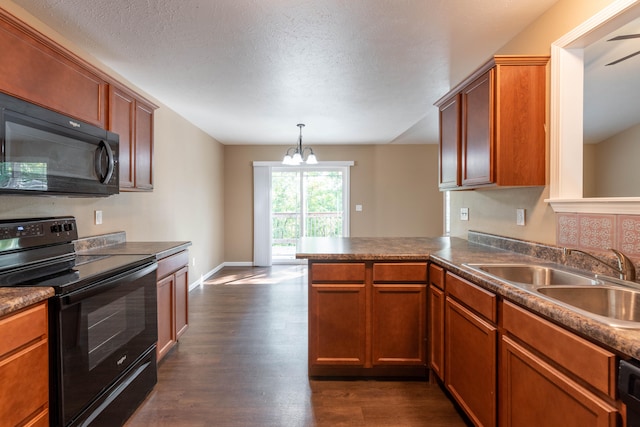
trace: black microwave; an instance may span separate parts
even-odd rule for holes
[[[74,119],[0,92],[0,194],[28,194],[86,196],[107,196],[119,193],[118,166],[118,151],[119,139],[118,135],[93,125]]]

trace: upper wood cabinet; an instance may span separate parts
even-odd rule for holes
[[[144,190],[153,190],[153,170],[152,166],[153,146],[153,112],[155,107],[128,90],[112,84],[109,88],[109,116],[108,129],[120,135],[119,154],[120,187],[122,191]]]
[[[15,18],[0,8],[0,50],[4,59],[0,64],[0,91],[7,93],[61,113],[103,128],[106,124],[106,82],[103,75],[87,63],[56,44],[40,33]]]
[[[119,154],[120,186],[123,191],[153,190],[153,117],[156,106],[122,85],[108,75],[0,8],[0,50],[8,60],[0,62],[0,91],[111,131],[120,134]]]
[[[545,184],[545,164],[546,68],[549,56],[496,56],[484,65],[435,103],[440,111],[440,179],[439,186],[441,190],[481,188],[487,186],[537,186]]]
[[[454,188],[461,185],[459,164],[461,156],[460,130],[460,119],[461,115],[459,95],[455,95],[440,106],[440,132],[439,169],[439,187],[442,189]]]

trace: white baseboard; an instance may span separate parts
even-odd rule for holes
[[[226,262],[222,264],[226,267],[249,267],[254,266],[253,262],[249,261],[245,262]]]
[[[219,271],[224,267],[249,267],[253,266],[253,262],[224,262],[200,277],[199,279],[189,285],[189,291],[202,286],[205,281],[210,277]]]

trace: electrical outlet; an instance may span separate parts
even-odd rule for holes
[[[94,219],[95,225],[99,225],[102,224],[102,210],[95,210],[94,213]]]
[[[468,221],[469,219],[469,208],[461,208],[460,211],[460,220],[463,221]]]
[[[521,226],[525,226],[525,209],[521,208],[518,208],[516,211],[516,225]]]
[[[363,210],[363,206],[360,204],[356,204],[355,207],[355,211],[360,212]]]
[[[196,258],[194,258],[196,257],[192,258],[192,267],[195,267],[196,265]]]

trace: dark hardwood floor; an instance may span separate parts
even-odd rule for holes
[[[178,344],[160,364],[158,384],[142,405],[127,423],[126,427],[149,426],[315,426],[463,426],[467,425],[438,385],[423,381],[367,380],[309,380],[307,373],[307,283],[306,266],[275,266],[271,268],[224,268],[202,286],[192,291],[189,300],[190,327]]]

